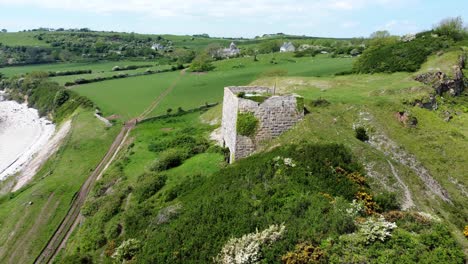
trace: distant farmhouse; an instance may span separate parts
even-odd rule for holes
[[[275,95],[275,89],[267,87],[225,87],[224,91],[222,125],[222,129],[223,145],[228,148],[230,153],[229,162],[232,163],[237,160],[248,156],[255,152],[262,142],[268,140],[275,138],[291,128],[304,117],[304,99],[296,95]]]
[[[218,52],[218,56],[222,58],[226,58],[235,57],[239,55],[240,53],[240,49],[238,48],[237,47],[233,41],[228,48],[220,49]]]
[[[165,47],[163,47],[165,46],[159,43],[154,43],[151,48],[152,49],[158,51],[164,50]]]
[[[280,52],[295,52],[296,50],[295,46],[291,43],[293,42],[285,42],[282,46],[281,45]]]

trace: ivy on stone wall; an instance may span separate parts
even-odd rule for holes
[[[256,133],[258,126],[259,121],[258,120],[254,115],[254,114],[250,112],[245,112],[247,113],[238,113],[236,129],[237,130],[237,134],[250,137],[254,135]]]
[[[296,104],[297,110],[300,114],[301,113],[304,111],[304,98],[302,97],[296,97]]]

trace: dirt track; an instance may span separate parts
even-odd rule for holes
[[[104,157],[93,172],[88,178],[73,199],[69,211],[44,248],[35,260],[34,263],[51,263],[55,257],[65,246],[68,239],[81,220],[80,210],[93,186],[95,182],[104,172],[113,160],[121,146],[124,142],[130,132],[136,125],[138,121],[144,118],[152,112],[159,104],[175,87],[185,73],[185,70],[182,70],[179,77],[159,96],[154,100],[151,104],[139,117],[126,122],[122,129],[114,141]]]

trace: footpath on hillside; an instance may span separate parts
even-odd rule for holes
[[[176,86],[187,70],[182,70],[179,77],[165,90],[137,117],[126,122],[112,144],[104,157],[93,172],[87,179],[73,199],[69,210],[57,229],[41,252],[35,260],[34,263],[52,263],[54,259],[60,251],[61,249],[65,248],[66,243],[76,227],[80,222],[82,218],[80,214],[80,211],[85,201],[87,196],[94,186],[95,181],[100,178],[112,162],[131,131],[137,124],[141,120],[147,117]]]

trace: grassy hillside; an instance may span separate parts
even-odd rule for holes
[[[13,32],[11,33],[0,33],[0,43],[7,46],[35,46],[48,47],[51,46],[47,43],[43,41],[39,40],[35,37],[38,34],[35,32]]]
[[[86,111],[78,110],[72,119],[72,128],[64,143],[58,151],[41,169],[31,183],[17,192],[1,197],[0,202],[0,242],[2,246],[0,250],[0,263],[31,263],[40,252],[68,211],[69,205],[73,197],[87,177],[104,155],[119,130],[116,126],[108,130],[103,123],[94,117],[92,111]]]
[[[332,76],[337,72],[350,68],[350,61],[325,57],[294,59],[285,54],[262,55],[258,63],[246,58],[217,62],[215,72],[182,75],[173,90],[153,114],[162,113],[168,108],[196,106],[211,98],[220,98],[223,86],[241,84],[277,86],[280,93],[294,92],[304,96],[309,114],[295,128],[273,141],[264,143],[258,154],[229,166],[222,163],[223,155],[221,149],[214,147],[195,148],[197,139],[202,141],[213,127],[199,123],[220,120],[220,106],[210,110],[202,116],[191,114],[145,123],[137,127],[127,148],[95,189],[84,210],[87,219],[61,257],[61,261],[94,261],[106,263],[128,259],[144,263],[210,263],[213,259],[233,257],[242,250],[242,239],[248,239],[248,235],[285,225],[286,231],[279,231],[279,241],[264,244],[259,239],[260,250],[254,254],[267,264],[301,259],[335,263],[381,262],[386,263],[461,263],[468,245],[462,233],[467,221],[468,209],[464,204],[466,197],[466,159],[463,154],[468,147],[466,124],[468,115],[463,109],[467,96],[456,99],[439,99],[439,110],[431,111],[412,106],[409,102],[428,96],[432,88],[415,81],[410,73]],[[375,242],[366,240],[363,231],[373,221],[386,225],[396,224],[391,237]],[[456,56],[450,52],[444,55],[430,58],[423,67],[448,67]],[[394,115],[401,111],[408,112],[419,121],[415,127],[404,126]],[[364,127],[370,137],[368,143],[357,140],[355,127]],[[364,211],[352,216],[353,200],[362,201]],[[444,121],[445,111],[457,113],[449,123]],[[123,245],[130,245],[126,255],[122,255]],[[374,213],[382,214],[385,220],[376,220]],[[198,154],[187,157],[195,149]],[[440,185],[430,182],[434,178]],[[274,55],[277,64],[271,63]]]
[[[402,204],[409,199],[415,204],[413,210],[428,212],[448,222],[454,234],[466,250],[468,244],[461,233],[468,220],[468,208],[463,205],[466,198],[466,159],[463,151],[468,148],[466,123],[468,122],[468,117],[462,106],[467,104],[466,95],[458,99],[442,99],[438,111],[430,111],[402,103],[426,96],[433,89],[413,81],[411,74],[397,73],[395,74],[353,75],[328,78],[282,78],[277,85],[285,91],[295,91],[310,100],[324,99],[332,104],[325,107],[313,107],[310,101],[309,108],[311,114],[297,127],[269,145],[288,144],[292,142],[312,141],[319,142],[339,142],[351,147],[355,155],[360,158],[361,162],[368,165],[367,174],[374,177],[372,186],[376,190],[389,190],[398,192]],[[413,155],[429,173],[450,194],[451,202],[445,202],[435,195],[431,185],[424,181],[419,175],[421,168],[413,169],[410,164],[403,161]],[[398,111],[407,111],[418,120],[417,128],[407,128],[394,117]],[[355,139],[353,127],[364,126],[371,137],[371,144],[363,143]],[[276,80],[271,78],[255,81],[255,85],[272,85]],[[444,122],[445,111],[458,112],[450,122]],[[426,65],[440,62],[440,58],[431,58]],[[410,192],[405,194],[405,184]],[[454,57],[450,52],[447,56]]]

